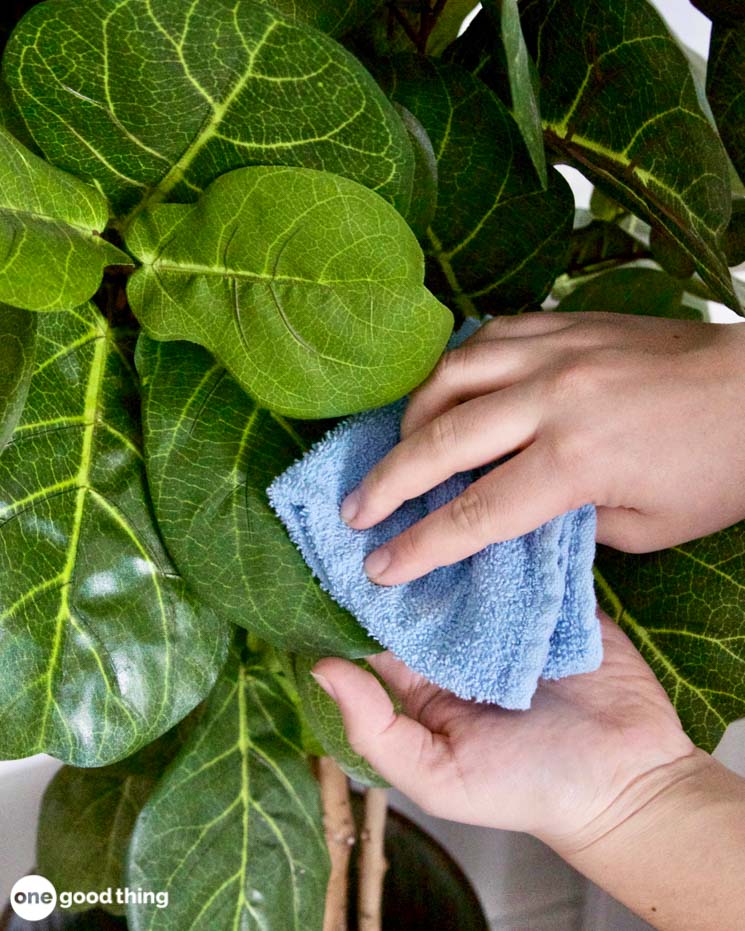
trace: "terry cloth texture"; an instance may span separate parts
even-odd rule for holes
[[[509,709],[528,709],[540,677],[556,679],[597,669],[602,657],[601,633],[596,616],[592,569],[595,546],[596,511],[590,505],[556,518],[523,537],[492,545],[455,564],[439,568],[412,582],[386,587],[370,582],[363,569],[364,556],[464,490],[473,481],[495,466],[459,473],[423,495],[406,502],[383,522],[367,530],[352,530],[339,517],[340,502],[399,440],[399,425],[405,406],[404,398],[385,407],[349,417],[336,426],[303,457],[275,479],[268,491],[270,502],[324,589],[356,618],[369,633],[420,675],[463,698],[498,704]],[[449,343],[451,349],[478,328],[478,322],[468,319]]]

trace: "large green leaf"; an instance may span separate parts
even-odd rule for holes
[[[36,868],[59,889],[104,892],[123,888],[125,884],[125,864],[130,838],[136,819],[168,764],[180,749],[193,726],[200,708],[174,729],[125,760],[108,766],[85,769],[67,766],[61,768],[48,785],[42,800],[36,844]],[[112,900],[105,909],[112,914],[124,914],[125,906],[112,895]]]
[[[532,81],[531,65],[522,31],[518,6],[518,0],[486,0],[485,8],[492,13],[499,25],[510,92],[511,110],[518,125],[539,178],[544,189],[548,183],[541,119]]]
[[[36,341],[36,315],[26,311],[0,304],[0,452],[9,440],[22,414],[33,370]]]
[[[707,93],[721,136],[740,178],[745,180],[745,21],[738,26],[728,27],[715,23],[712,30],[707,77]]]
[[[696,309],[683,304],[684,284],[663,271],[645,267],[616,268],[595,276],[578,287],[562,300],[556,310],[570,312],[593,312],[597,311],[666,317],[680,319],[701,319],[701,313]]]
[[[394,100],[412,112],[427,130],[437,158],[438,182],[438,207],[429,229],[429,284],[467,316],[482,310],[515,309],[542,300],[563,263],[573,216],[573,197],[567,184],[556,171],[551,171],[549,191],[543,191],[515,120],[494,93],[476,77],[457,65],[419,60],[409,57],[398,59],[382,77]]]
[[[362,24],[382,4],[383,0],[329,0],[259,0],[265,5],[271,7],[278,12],[301,25],[313,26],[332,36],[341,36],[350,30]]]
[[[602,605],[625,630],[666,689],[688,734],[701,748],[712,752],[729,723],[745,715],[745,588],[741,581],[745,575],[745,523],[717,534],[664,551],[638,556],[600,547],[597,556],[597,592]]]
[[[83,306],[72,312],[44,315],[38,321],[36,366],[22,418],[0,460],[0,757],[17,758],[44,751],[76,765],[102,765],[132,753],[181,719],[210,690],[226,650],[227,630],[206,608],[196,606],[168,559],[153,522],[138,439],[137,398],[133,377],[105,322],[92,307]]]
[[[337,705],[317,683],[310,674],[310,670],[324,654],[318,654],[314,656],[303,656],[297,655],[292,658],[293,668],[293,677],[300,701],[302,713],[325,754],[333,756],[346,774],[364,785],[384,787],[389,785],[370,765],[367,761],[352,749],[347,738],[341,714]],[[358,660],[358,662],[371,672],[370,666]]]
[[[256,661],[256,657],[236,644],[197,726],[138,818],[130,847],[128,886],[169,893],[169,908],[159,910],[147,905],[129,907],[128,918],[132,931],[215,931],[219,929],[317,931],[322,925],[328,865],[317,786],[300,746],[300,726],[295,709],[274,675]]]
[[[292,425],[280,416],[259,408],[203,348],[187,343],[157,343],[141,335],[137,352],[137,364],[142,383],[145,444],[148,478],[158,522],[171,555],[192,589],[221,616],[291,651],[332,653],[357,657],[375,651],[376,645],[351,616],[322,590],[268,503],[266,490],[272,479],[302,454],[305,445]]]
[[[594,182],[631,211],[663,229],[691,256],[699,273],[721,301],[740,309],[718,240],[729,218],[730,200],[727,158],[720,141],[701,109],[688,62],[653,6],[645,0],[528,0],[522,8],[523,25],[542,80],[540,103],[546,136],[561,157],[577,165]]]
[[[0,125],[0,301],[31,310],[60,310],[87,300],[99,287],[104,266],[112,264],[132,264],[127,256],[100,237],[108,221],[108,208],[105,198],[90,186],[50,165],[30,152]]]
[[[127,236],[127,245],[143,263],[127,284],[131,306],[149,336],[161,340],[188,340],[206,346],[262,406],[295,417],[329,417],[380,405],[399,397],[424,379],[441,354],[452,326],[452,314],[423,287],[424,263],[421,249],[402,217],[378,195],[345,178],[306,169],[255,167],[233,171],[214,181],[196,205],[161,205],[139,216]]]
[[[413,158],[405,130],[390,104],[359,62],[329,37],[285,19],[264,4],[229,0],[50,0],[31,10],[12,35],[4,58],[5,76],[34,139],[50,161],[81,176],[97,180],[119,214],[165,199],[192,201],[211,180],[230,169],[250,164],[282,164],[319,168],[347,176],[375,190],[405,211],[411,196]]]

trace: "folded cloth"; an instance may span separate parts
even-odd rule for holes
[[[492,545],[455,564],[439,568],[414,581],[393,586],[376,585],[364,574],[364,556],[461,492],[494,465],[457,474],[420,497],[406,502],[384,521],[368,530],[352,530],[339,517],[340,502],[397,442],[405,398],[386,406],[347,418],[330,431],[307,454],[277,477],[268,489],[269,500],[324,589],[378,641],[425,678],[465,699],[496,703],[508,709],[528,709],[540,677],[556,679],[597,669],[602,657],[601,634],[596,616],[592,571],[596,520],[594,507],[588,505],[554,519],[525,536]],[[478,327],[477,321],[467,320],[448,345],[452,348]]]

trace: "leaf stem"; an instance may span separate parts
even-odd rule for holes
[[[348,779],[332,757],[321,757],[318,761],[318,772],[323,810],[324,831],[331,861],[331,871],[327,890],[323,931],[346,931],[347,926],[348,890],[348,877],[351,849],[355,842],[355,827],[351,806]]]
[[[388,802],[388,789],[371,787],[367,789],[365,796],[364,817],[359,860],[358,922],[360,931],[382,931],[382,905],[384,877],[388,867],[384,851],[385,830]]]

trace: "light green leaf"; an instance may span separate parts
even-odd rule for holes
[[[518,0],[487,0],[485,7],[492,15],[499,26],[504,53],[511,100],[511,110],[525,142],[527,149],[543,188],[547,188],[548,180],[543,135],[539,108],[532,82],[531,64],[522,31],[518,6]]]
[[[141,335],[137,351],[137,365],[142,384],[142,402],[148,479],[158,523],[171,556],[194,592],[224,618],[287,650],[357,656],[376,651],[377,645],[348,614],[322,590],[268,503],[266,489],[274,478],[304,452],[304,444],[293,425],[280,416],[258,408],[229,375],[203,348],[187,343],[157,343]]]
[[[0,127],[0,301],[29,310],[60,310],[87,300],[99,287],[104,267],[111,264],[132,264],[130,258],[100,237],[108,221],[108,209],[105,198],[92,188],[50,165],[26,149],[4,128]]]
[[[625,630],[666,689],[690,738],[706,751],[713,751],[729,723],[745,715],[745,590],[741,581],[745,574],[745,524],[739,524],[718,534],[664,551],[638,556],[600,547],[597,558],[596,588],[602,605]]]
[[[216,177],[233,168],[253,164],[296,165],[336,172],[375,190],[405,212],[411,196],[413,158],[405,130],[390,104],[362,65],[333,40],[319,32],[293,24],[262,3],[226,0],[121,0],[50,0],[31,9],[12,35],[4,59],[5,76],[34,139],[50,161],[82,177],[97,180],[119,216],[162,200],[191,201]]]
[[[301,704],[302,712],[315,736],[321,744],[325,753],[334,757],[341,768],[348,776],[365,785],[370,786],[387,787],[388,783],[373,769],[367,761],[353,750],[348,741],[340,711],[337,705],[315,681],[309,672],[315,664],[325,653],[312,656],[293,656],[294,678]],[[358,660],[358,664],[372,672],[368,664]]]
[[[36,316],[29,312],[5,305],[0,304],[0,452],[7,444],[22,414],[33,370],[36,341]]]
[[[35,370],[21,420],[0,458],[0,758],[19,758],[43,751],[79,766],[103,765],[132,753],[180,720],[202,699],[214,681],[226,650],[227,630],[207,609],[196,605],[170,563],[153,522],[138,439],[137,398],[133,375],[119,352],[113,334],[93,307],[84,306],[70,312],[39,317]]]
[[[275,677],[237,642],[196,728],[138,818],[130,847],[128,879],[129,887],[170,893],[168,909],[133,905],[127,914],[131,931],[215,931],[221,929],[313,931],[322,927],[328,864],[317,785],[300,746],[300,726],[295,710]]]
[[[319,418],[357,411],[383,404],[401,396],[424,379],[439,358],[452,327],[452,314],[423,287],[424,263],[420,247],[402,217],[378,195],[342,177],[304,169],[256,167],[237,170],[215,180],[196,206],[164,205],[140,216],[127,235],[127,245],[143,265],[128,281],[129,303],[149,336],[159,340],[187,340],[206,346],[261,405],[289,416]]]
[[[680,319],[701,319],[700,312],[682,304],[684,284],[663,271],[644,267],[616,268],[596,275],[578,287],[562,300],[556,309],[565,312],[605,312],[657,316]]]
[[[167,766],[183,744],[199,714],[198,710],[179,725],[134,755],[112,765],[88,769],[66,766],[59,770],[47,787],[42,800],[36,844],[36,868],[59,889],[102,892],[125,887],[125,863],[131,834],[137,817]],[[126,909],[112,895],[112,902],[104,905],[108,913],[123,915]],[[91,906],[77,906],[77,911]]]
[[[727,159],[719,139],[701,109],[688,62],[653,6],[645,0],[528,0],[521,9],[525,31],[542,80],[540,103],[546,137],[560,157],[576,165],[596,184],[633,213],[664,229],[695,262],[696,269],[722,302],[740,309],[718,240],[728,222],[730,198]]]
[[[517,310],[544,298],[565,259],[567,237],[571,231],[574,205],[570,189],[557,172],[552,170],[549,191],[542,191],[517,125],[507,109],[487,86],[458,65],[424,61],[409,57],[395,60],[383,77],[393,99],[414,113],[429,135],[438,161],[438,207],[428,233],[428,284],[464,315],[497,310]]]
[[[745,20],[740,25],[731,27],[715,23],[712,30],[707,76],[707,92],[720,134],[740,178],[745,181],[745,66]]]

